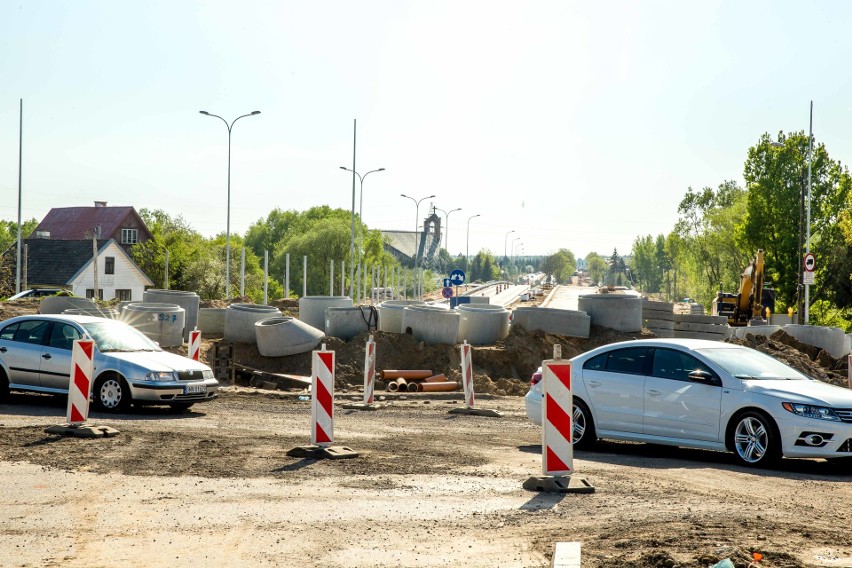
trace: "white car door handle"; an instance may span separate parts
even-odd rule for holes
[[[647,391],[647,393],[651,396],[658,396],[662,393],[661,392],[657,390],[652,389]]]
[[[588,383],[587,383],[589,386],[594,388],[600,386],[601,383],[597,381],[588,381]]]

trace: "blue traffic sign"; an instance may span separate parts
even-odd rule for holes
[[[453,285],[458,286],[462,285],[465,281],[465,273],[460,269],[454,269],[450,274],[449,280]]]
[[[444,278],[443,281],[443,287],[448,287],[452,285],[449,278]]]
[[[447,299],[448,299],[452,298],[453,294],[453,289],[450,287],[446,287],[442,289],[442,296]]]

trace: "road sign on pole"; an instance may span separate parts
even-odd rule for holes
[[[450,287],[446,287],[442,289],[442,295],[445,299],[449,299],[453,297],[453,289]]]
[[[459,269],[454,269],[450,274],[449,280],[453,285],[458,286],[464,284],[465,280],[465,272]]]
[[[813,272],[815,269],[815,258],[813,253],[807,253],[804,257],[804,270],[807,272]]]

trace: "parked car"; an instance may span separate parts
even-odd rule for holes
[[[68,394],[71,370],[73,341],[79,339],[91,339],[95,341],[92,398],[95,408],[107,411],[125,410],[131,405],[159,404],[168,405],[177,410],[190,408],[194,403],[209,401],[217,396],[218,382],[209,366],[188,358],[165,351],[141,332],[121,321],[89,316],[57,315],[28,315],[16,317],[0,322],[0,398],[5,398],[10,390],[22,390],[58,394]]]
[[[852,391],[815,380],[769,356],[747,347],[713,341],[690,339],[630,340],[601,347],[572,358],[571,385],[573,396],[573,446],[579,449],[590,448],[598,438],[634,441],[733,452],[740,463],[751,466],[763,466],[783,456],[851,460],[852,456]],[[538,425],[542,422],[542,383],[540,370],[533,375],[525,401],[528,418]]]
[[[32,289],[24,290],[9,297],[7,301],[20,299],[21,298],[30,298],[52,296],[67,290],[56,288],[38,288],[36,289]]]

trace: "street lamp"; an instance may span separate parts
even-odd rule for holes
[[[515,230],[511,230],[506,233],[506,234],[504,238],[504,260],[508,260],[507,255],[507,241],[508,235],[515,232]]]
[[[515,243],[520,240],[521,240],[521,237],[515,237],[512,242],[512,255],[511,264],[514,265],[516,260],[515,255]]]
[[[436,207],[434,207],[435,210],[440,211],[444,214],[446,223],[444,232],[445,236],[445,243],[444,247],[449,254],[448,245],[448,221],[449,215],[453,212],[462,210],[462,208],[453,209],[448,212]]]
[[[480,217],[479,213],[468,218],[467,223],[467,232],[466,247],[465,268],[468,269],[469,259],[469,242],[470,222],[473,218]]]
[[[230,199],[231,194],[230,189],[231,167],[231,136],[233,125],[240,119],[249,116],[260,114],[260,111],[254,111],[248,114],[242,115],[234,119],[230,124],[223,117],[201,110],[199,114],[218,118],[224,122],[228,130],[228,166],[227,189],[227,209],[226,232],[226,276],[225,299],[229,299],[230,277]]]
[[[361,225],[363,225],[363,186],[364,180],[370,173],[385,171],[385,168],[380,168],[368,171],[362,177],[358,172],[344,166],[340,166],[340,169],[346,171],[354,173],[358,178],[360,183],[359,210],[359,217]],[[358,270],[359,276],[361,273],[361,259],[363,244],[363,234],[362,227],[359,227],[359,249]],[[354,235],[351,236],[353,240],[351,244],[352,248],[354,248]],[[364,277],[364,281],[366,282],[366,277]],[[359,289],[356,285],[356,290]]]
[[[416,206],[415,223],[415,240],[414,263],[415,273],[417,275],[419,250],[418,243],[419,215],[419,206],[422,201],[427,199],[434,198],[436,195],[432,195],[419,199],[419,200],[404,194],[400,194],[402,197],[410,199],[414,202]],[[419,294],[418,297],[419,300]]]

